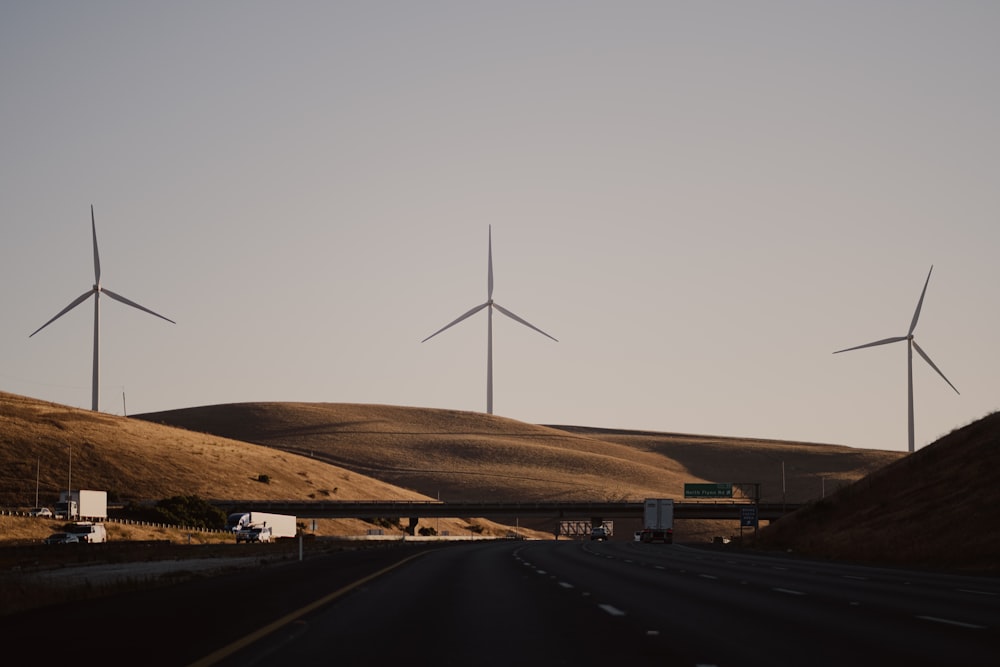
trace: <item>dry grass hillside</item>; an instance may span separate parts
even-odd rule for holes
[[[898,453],[813,444],[532,425],[482,413],[362,404],[297,403],[244,403],[200,407],[140,415],[136,418],[225,437],[316,457],[347,469],[445,500],[638,500],[652,496],[682,497],[685,482],[760,482],[764,498],[781,499],[782,462],[785,468],[787,501],[801,502],[822,496],[824,480],[829,490],[857,479],[902,455]]]
[[[220,437],[59,405],[0,391],[0,508],[26,509],[38,503],[50,507],[66,487],[106,489],[111,502],[153,501],[180,495],[195,495],[206,499],[431,500],[428,496],[392,485],[310,457]],[[60,529],[60,521],[2,518],[0,542],[36,541]],[[483,534],[504,535],[510,528],[487,520],[471,518],[428,521],[437,531],[460,535],[471,526]],[[113,526],[111,539],[187,539],[188,531]],[[358,520],[320,520],[318,527],[319,534],[364,534],[370,526]],[[198,542],[216,541],[213,535],[196,536]],[[260,482],[260,475],[267,475],[268,483]]]
[[[186,409],[124,418],[0,392],[0,506],[27,508],[35,503],[36,487],[41,504],[51,504],[65,487],[107,489],[113,502],[150,501],[177,495],[196,495],[204,498],[293,499],[594,500],[638,500],[648,496],[682,497],[685,482],[714,481],[758,481],[766,496],[780,494],[781,464],[785,462],[789,503],[820,496],[825,475],[827,488],[856,479],[899,454],[808,444],[536,426],[480,413],[375,405],[303,403],[230,404]],[[696,540],[736,532],[733,524],[690,524],[683,533]],[[491,531],[504,532],[504,527],[476,521]],[[324,527],[327,531],[346,529],[340,523]],[[441,525],[456,532],[461,526]],[[257,481],[265,474],[270,483]]]
[[[746,438],[726,438],[700,435],[614,430],[568,426],[553,426],[565,431],[627,446],[636,451],[658,454],[678,463],[688,473],[687,482],[700,480],[742,483],[760,483],[760,500],[773,502],[784,501],[799,503],[827,495],[902,457],[902,452],[851,448],[845,446],[813,444]]]
[[[88,411],[0,392],[0,505],[7,507],[30,507],[35,503],[36,479],[40,503],[51,504],[66,487],[106,489],[110,498],[121,502],[155,500],[178,495],[196,495],[204,498],[311,499],[429,499],[418,493],[369,478],[320,460],[208,434],[161,426],[141,420]],[[267,475],[269,483],[258,482],[260,475]]]
[[[789,550],[804,554],[856,561],[974,571],[1000,574],[1000,445],[1000,413],[994,413],[949,434],[934,443],[865,477],[827,498],[806,507],[761,530],[757,545],[763,548]]]

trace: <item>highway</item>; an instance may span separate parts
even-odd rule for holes
[[[1000,580],[830,564],[791,558],[741,554],[675,545],[649,545],[627,542],[511,541],[473,544],[428,551],[356,587],[337,593],[329,603],[307,614],[288,616],[274,631],[236,652],[219,654],[199,664],[240,665],[384,664],[487,665],[535,664],[574,665],[621,661],[636,665],[670,665],[734,667],[908,665],[996,665],[1000,649]]]
[[[1000,655],[1000,577],[974,577],[888,568],[863,567],[739,551],[723,547],[556,540],[536,541],[506,540],[357,546],[169,585],[40,608],[2,618],[0,640],[10,647],[35,647],[41,664],[54,664],[84,643],[105,667],[125,665],[210,667],[300,665],[571,665],[612,664],[740,667],[995,666]]]

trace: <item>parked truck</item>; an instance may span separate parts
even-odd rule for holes
[[[103,520],[107,518],[107,491],[81,489],[68,492],[64,491],[60,493],[59,501],[54,506],[54,513],[55,517],[69,520],[78,519]]]
[[[277,539],[295,537],[297,533],[296,516],[259,512],[236,512],[229,514],[227,521],[227,529],[233,532],[238,542],[245,541],[272,541]]]
[[[644,500],[643,521],[643,529],[640,534],[640,541],[646,543],[663,543],[670,544],[673,540],[673,518],[674,512],[673,499],[649,498]]]

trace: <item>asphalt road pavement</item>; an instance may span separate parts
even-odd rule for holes
[[[486,543],[431,552],[347,592],[326,607],[294,620],[264,639],[218,663],[224,665],[303,665],[324,664],[379,665],[391,663],[450,665],[567,665],[594,664],[755,666],[996,665],[1000,649],[1000,580],[839,565],[804,560],[722,552],[675,545],[551,541]]]
[[[477,542],[436,546],[423,544],[347,551],[194,580],[171,586],[43,609],[2,619],[0,637],[10,645],[42,647],[53,656],[78,647],[81,639],[97,644],[102,665],[270,666],[275,665],[578,665],[607,664],[741,667],[906,665],[911,666],[995,666],[1000,652],[1000,578],[964,576],[886,568],[873,568],[687,546],[562,540]]]

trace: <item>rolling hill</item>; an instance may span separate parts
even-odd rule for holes
[[[782,499],[782,466],[785,472],[785,500],[797,503],[822,496],[825,482],[830,490],[860,478],[900,457],[900,453],[803,443],[533,425],[483,413],[367,404],[313,403],[239,403],[192,408],[134,416],[139,419],[305,455],[442,500],[557,500],[638,500],[653,496],[682,497],[685,482],[760,482],[763,496],[773,501]]]
[[[1000,518],[1000,418],[995,414],[962,428],[911,455],[822,444],[567,426],[533,425],[487,414],[383,405],[326,403],[243,403],[208,406],[122,417],[72,408],[0,392],[0,506],[32,506],[36,490],[47,503],[69,484],[76,488],[105,488],[116,500],[154,500],[175,495],[196,495],[207,498],[298,499],[587,500],[639,500],[650,495],[682,498],[684,483],[726,481],[759,485],[762,500],[811,504],[798,512],[760,530],[756,546],[838,558],[984,570],[1000,563],[1000,537],[992,529]],[[728,525],[717,530],[736,532]]]

